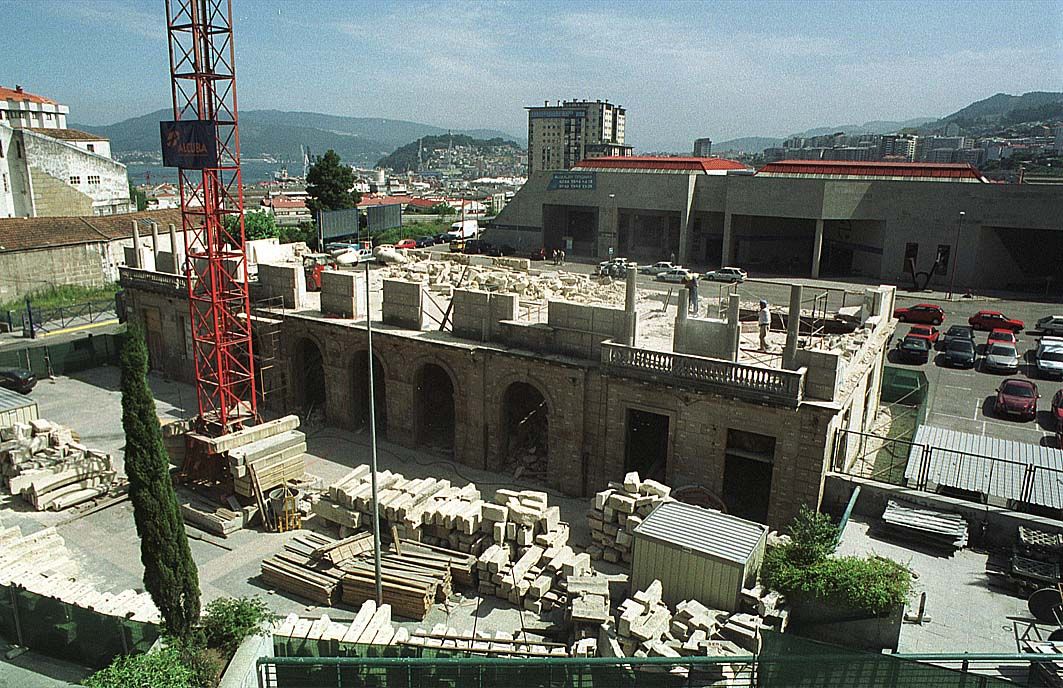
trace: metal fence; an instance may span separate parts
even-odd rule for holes
[[[258,676],[260,688],[345,688],[374,686],[380,688],[668,688],[726,685],[732,688],[833,688],[837,687],[896,688],[995,688],[999,686],[1032,685],[1033,666],[1054,667],[1043,655],[883,655],[844,649],[793,636],[765,632],[760,655],[668,658],[503,658],[455,656],[455,651],[391,646],[346,646],[342,651],[361,655],[321,657],[265,657],[258,659]]]
[[[0,352],[0,368],[24,368],[32,371],[40,378],[73,373],[106,364],[117,364],[124,339],[124,333],[92,335],[72,341]]]
[[[44,334],[68,328],[94,324],[117,319],[116,300],[112,299],[89,301],[71,305],[45,309],[27,308],[21,315],[23,337],[34,338],[40,334]]]
[[[159,630],[155,625],[107,615],[85,608],[76,606],[14,586],[0,586],[0,635],[11,643],[21,645],[50,656],[98,670],[108,665],[116,656],[146,652],[159,637]]]

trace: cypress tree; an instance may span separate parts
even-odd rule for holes
[[[131,322],[121,356],[122,423],[125,435],[125,466],[137,532],[141,540],[141,558],[144,568],[144,584],[161,614],[168,632],[179,637],[187,636],[198,620],[200,612],[200,595],[197,569],[193,561],[169,470],[169,460],[163,441],[154,400],[147,383],[148,358],[143,330]]]

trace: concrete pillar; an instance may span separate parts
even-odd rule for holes
[[[625,317],[625,343],[629,346],[635,346],[637,335],[636,293],[637,275],[637,264],[633,263],[629,263],[627,267],[626,278]]]
[[[816,220],[812,259],[811,276],[818,279],[820,275],[820,268],[824,230],[824,222],[821,218]]]
[[[691,263],[692,259],[692,237],[690,216],[692,211],[694,198],[694,193],[697,176],[690,173],[687,178],[687,190],[685,202],[682,208],[679,241],[678,262],[683,265],[687,265]]]
[[[598,208],[599,218],[597,240],[597,258],[610,258],[609,248],[614,248],[612,256],[617,256],[618,246],[618,207],[615,199],[609,199],[608,205]]]
[[[151,224],[152,238],[151,236],[152,243],[151,248],[153,257],[153,261],[156,266],[158,265],[159,241],[159,234],[158,223],[152,220]]]
[[[678,307],[676,319],[676,327],[678,328],[688,320],[689,299],[689,291],[684,288],[679,290],[678,295]]]
[[[803,287],[794,283],[791,287],[787,323],[787,337],[783,355],[783,368],[793,370],[797,368],[795,361],[800,330],[800,316]]]
[[[723,230],[723,243],[722,250],[721,267],[730,265],[734,260],[734,242],[732,224],[732,214],[729,212],[725,212]]]
[[[729,360],[737,362],[740,337],[740,298],[737,292],[729,294],[727,320],[729,328],[730,350],[730,355]]]
[[[134,220],[132,221],[133,243],[133,265],[130,267],[137,268],[141,268],[140,261],[140,237],[138,221]]]
[[[181,249],[177,243],[175,223],[169,223],[168,228],[170,240],[171,252],[173,256],[174,273],[180,274],[184,271],[182,270]]]

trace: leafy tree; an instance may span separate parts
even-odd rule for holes
[[[130,326],[121,356],[122,421],[125,435],[125,464],[137,532],[140,538],[145,587],[162,615],[167,632],[178,637],[188,636],[200,615],[200,595],[197,569],[192,558],[169,471],[169,461],[163,442],[154,400],[147,383],[148,360],[143,330],[135,323]]]
[[[445,202],[439,202],[431,207],[431,212],[438,215],[443,218],[456,213],[454,208]]]
[[[135,202],[137,212],[138,211],[142,211],[146,209],[147,205],[147,198],[145,192],[136,188],[134,184],[130,181],[129,184],[129,194],[130,200]]]
[[[306,205],[314,215],[321,210],[336,210],[355,207],[360,200],[360,193],[351,190],[354,184],[354,174],[350,167],[342,163],[340,157],[333,149],[329,149],[323,156],[319,157],[309,169],[307,177],[307,192],[310,197]]]
[[[277,237],[280,233],[274,215],[264,210],[244,213],[244,229],[245,237],[247,241]]]

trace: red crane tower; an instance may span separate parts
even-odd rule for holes
[[[174,123],[162,123],[164,160],[168,154],[179,160],[179,179],[190,318],[201,432],[216,436],[236,430],[257,417],[249,296],[246,282],[247,264],[245,246],[231,0],[166,0],[168,39]]]

